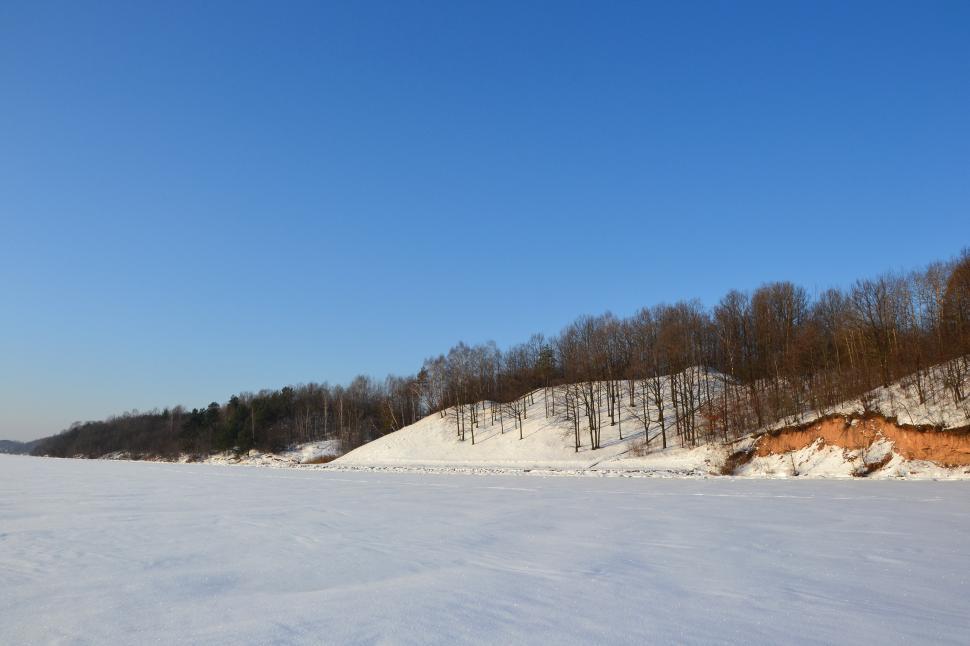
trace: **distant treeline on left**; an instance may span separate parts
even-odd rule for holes
[[[182,455],[206,455],[223,451],[278,451],[293,444],[336,438],[345,449],[353,448],[417,420],[419,414],[419,389],[414,378],[389,377],[382,383],[360,375],[349,386],[310,384],[232,396],[224,406],[214,402],[205,407],[189,410],[179,407],[142,413],[135,411],[101,421],[77,423],[61,433],[41,440],[33,447],[32,454],[59,457],[100,457],[109,453],[124,452],[133,457],[173,458]]]

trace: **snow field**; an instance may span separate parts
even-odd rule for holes
[[[69,460],[0,456],[0,643],[226,644],[611,643],[965,643],[970,630],[970,499],[965,483],[872,481],[493,477],[242,468],[210,465]]]

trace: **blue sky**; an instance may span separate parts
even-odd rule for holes
[[[356,374],[408,373],[456,341],[514,343],[537,331],[553,333],[581,313],[630,313],[642,305],[693,297],[712,304],[727,290],[788,278],[814,290],[951,256],[970,242],[970,2],[812,2],[542,3],[367,2],[85,3],[5,2],[0,13],[0,437],[27,439],[128,409],[225,400],[231,393],[309,381],[344,382]]]

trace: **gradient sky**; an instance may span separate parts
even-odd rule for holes
[[[553,333],[581,313],[630,313],[642,305],[693,297],[712,304],[730,288],[750,289],[767,280],[788,279],[817,290],[955,255],[970,239],[970,2],[713,2],[625,3],[287,2],[26,2],[0,4],[0,437],[25,440],[125,410],[225,401],[231,393],[309,381],[345,382],[357,373],[408,373],[456,341],[514,343],[537,331]]]

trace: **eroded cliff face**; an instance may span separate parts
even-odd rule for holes
[[[925,460],[947,467],[970,466],[970,427],[952,430],[941,430],[934,427],[901,425],[889,418],[879,415],[856,417],[838,415],[821,419],[809,424],[786,428],[763,435],[758,439],[754,455],[760,457],[782,454],[803,449],[819,441],[821,446],[829,445],[839,447],[849,451],[866,450],[876,442],[884,440],[892,443],[894,452],[908,460]]]

